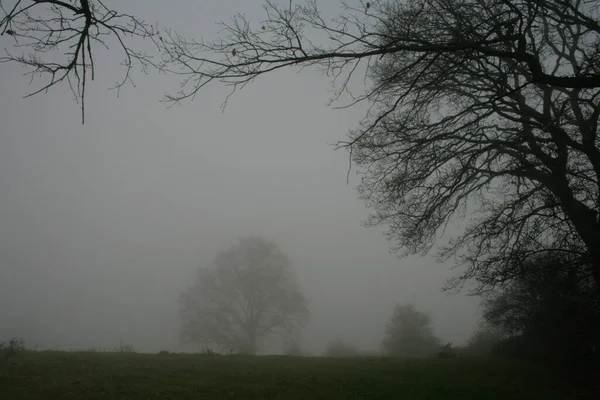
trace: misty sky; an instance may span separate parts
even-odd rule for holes
[[[329,80],[315,72],[288,70],[265,76],[232,97],[224,113],[219,108],[228,92],[223,86],[211,85],[193,101],[171,109],[159,101],[164,92],[177,91],[179,79],[153,73],[134,75],[136,87],[127,86],[119,95],[106,89],[120,77],[121,53],[97,51],[98,77],[88,88],[86,125],[81,126],[79,110],[67,85],[56,87],[46,94],[23,100],[31,87],[20,66],[0,64],[0,340],[21,334],[31,346],[71,349],[89,347],[112,349],[122,341],[145,351],[177,350],[177,295],[192,283],[197,267],[208,265],[217,252],[235,243],[240,235],[259,235],[275,240],[290,258],[310,303],[311,321],[304,335],[307,348],[318,354],[329,340],[338,336],[366,350],[377,349],[394,303],[412,302],[432,315],[437,334],[443,339],[461,344],[474,329],[478,315],[477,298],[441,293],[440,288],[453,271],[429,257],[399,259],[388,251],[389,245],[380,229],[360,227],[368,212],[355,191],[354,178],[347,185],[348,154],[328,144],[345,138],[348,130],[355,127],[365,109],[335,110],[326,106],[329,96]],[[229,0],[181,1],[137,0],[126,4],[134,14],[195,36],[215,36],[217,21],[227,20],[233,11],[246,12],[249,18],[260,21],[260,1]],[[336,2],[320,1],[326,13],[334,13]],[[3,48],[10,38],[6,35],[0,39]]]

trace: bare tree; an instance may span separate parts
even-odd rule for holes
[[[75,97],[81,103],[82,121],[84,123],[85,99],[86,86],[95,76],[95,59],[98,49],[108,49],[111,45],[119,47],[124,57],[123,63],[125,71],[122,77],[114,86],[118,89],[131,80],[130,73],[136,62],[143,71],[150,66],[159,67],[150,55],[142,49],[134,50],[129,40],[137,38],[148,39],[158,54],[159,38],[158,31],[148,24],[132,15],[117,12],[100,0],[10,0],[0,2],[0,34],[7,37],[5,55],[0,57],[0,63],[12,62],[25,66],[32,79],[37,76],[43,79],[43,84],[27,96],[43,92],[62,82],[68,83]]]
[[[455,257],[462,270],[448,286],[458,288],[470,277],[479,281],[478,291],[485,291],[512,279],[517,272],[511,266],[543,252],[561,252],[578,259],[581,266],[591,259],[595,281],[600,286],[600,151],[596,142],[600,112],[600,32],[598,2],[590,0],[384,0],[353,6],[345,2],[343,14],[330,22],[323,17],[315,0],[297,6],[265,1],[266,19],[256,24],[239,15],[223,27],[221,38],[213,42],[188,40],[170,33],[164,49],[168,61],[177,65],[185,80],[182,91],[167,98],[174,103],[191,97],[213,80],[239,88],[261,75],[286,67],[315,66],[333,78],[338,91],[335,100],[352,89],[357,72],[366,72],[368,91],[353,97],[347,108],[359,102],[369,103],[369,110],[359,127],[339,146],[347,148],[362,177],[359,193],[374,211],[367,225],[388,225],[389,238],[407,253],[429,252],[452,220],[471,216],[463,232],[453,236],[450,245],[439,250],[440,259]]]
[[[285,339],[295,334],[307,322],[308,312],[305,299],[300,290],[290,267],[288,259],[283,255],[275,243],[256,237],[240,239],[238,244],[218,254],[212,269],[201,269],[196,283],[181,296],[181,337],[184,342],[217,347],[225,351],[233,350],[254,354],[260,346],[260,340],[273,335],[282,335]]]

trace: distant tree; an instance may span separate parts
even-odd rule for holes
[[[260,340],[273,335],[290,336],[303,327],[309,317],[305,298],[301,292],[286,256],[281,252],[276,244],[257,237],[247,237],[239,240],[238,244],[218,254],[214,261],[214,268],[200,270],[195,284],[181,295],[180,304],[181,323],[180,328],[181,339],[185,342],[215,347],[225,351],[235,351],[255,354],[260,346]]]
[[[356,357],[360,354],[359,350],[355,347],[349,344],[340,338],[336,338],[331,341],[327,345],[323,354],[326,357]]]
[[[429,315],[415,309],[414,305],[396,305],[394,309],[393,314],[387,324],[385,337],[382,343],[383,348],[386,353],[393,356],[408,357],[417,357],[432,356],[438,352],[440,348],[440,340],[434,335],[431,323],[431,319]]]

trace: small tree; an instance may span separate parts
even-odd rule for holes
[[[382,343],[385,352],[390,355],[394,356],[409,357],[420,357],[433,355],[440,349],[440,340],[434,335],[431,323],[431,319],[429,315],[415,309],[414,305],[396,305],[392,316],[387,324],[386,332],[386,336]]]
[[[305,298],[300,290],[287,258],[279,249],[276,244],[257,237],[248,237],[240,240],[238,244],[218,254],[211,269],[201,269],[196,283],[181,296],[181,337],[184,342],[216,347],[226,351],[235,351],[253,354],[258,350],[260,340],[272,335],[291,336],[306,323],[308,316]]]

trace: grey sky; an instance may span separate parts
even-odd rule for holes
[[[282,71],[263,77],[232,97],[224,113],[219,109],[228,89],[213,84],[192,102],[171,109],[158,102],[164,92],[177,90],[178,79],[156,74],[134,74],[136,88],[126,87],[118,97],[106,88],[118,79],[120,55],[111,51],[100,58],[99,78],[88,87],[86,126],[80,126],[79,111],[66,85],[55,88],[48,94],[22,100],[30,87],[17,66],[2,64],[0,72],[0,338],[22,333],[30,344],[57,348],[115,347],[121,340],[148,351],[177,347],[177,296],[195,277],[195,268],[210,262],[216,252],[234,243],[240,235],[257,234],[276,241],[291,259],[310,302],[311,322],[304,335],[309,349],[318,353],[331,338],[338,336],[365,349],[377,349],[394,303],[414,302],[418,308],[431,313],[438,335],[448,341],[463,342],[474,328],[477,317],[477,298],[441,293],[440,288],[451,273],[449,265],[436,264],[433,259],[414,257],[399,260],[388,252],[389,244],[379,230],[360,227],[368,211],[357,197],[353,182],[346,184],[347,154],[327,144],[344,138],[360,119],[362,109],[336,110],[327,107],[329,80],[312,71]],[[234,11],[260,16],[260,1],[178,1],[136,0],[127,5],[133,13],[151,21],[157,20],[187,34],[212,36],[218,28],[213,22],[228,19]],[[321,1],[326,12],[333,13],[337,2]],[[5,47],[6,35],[0,42]]]

